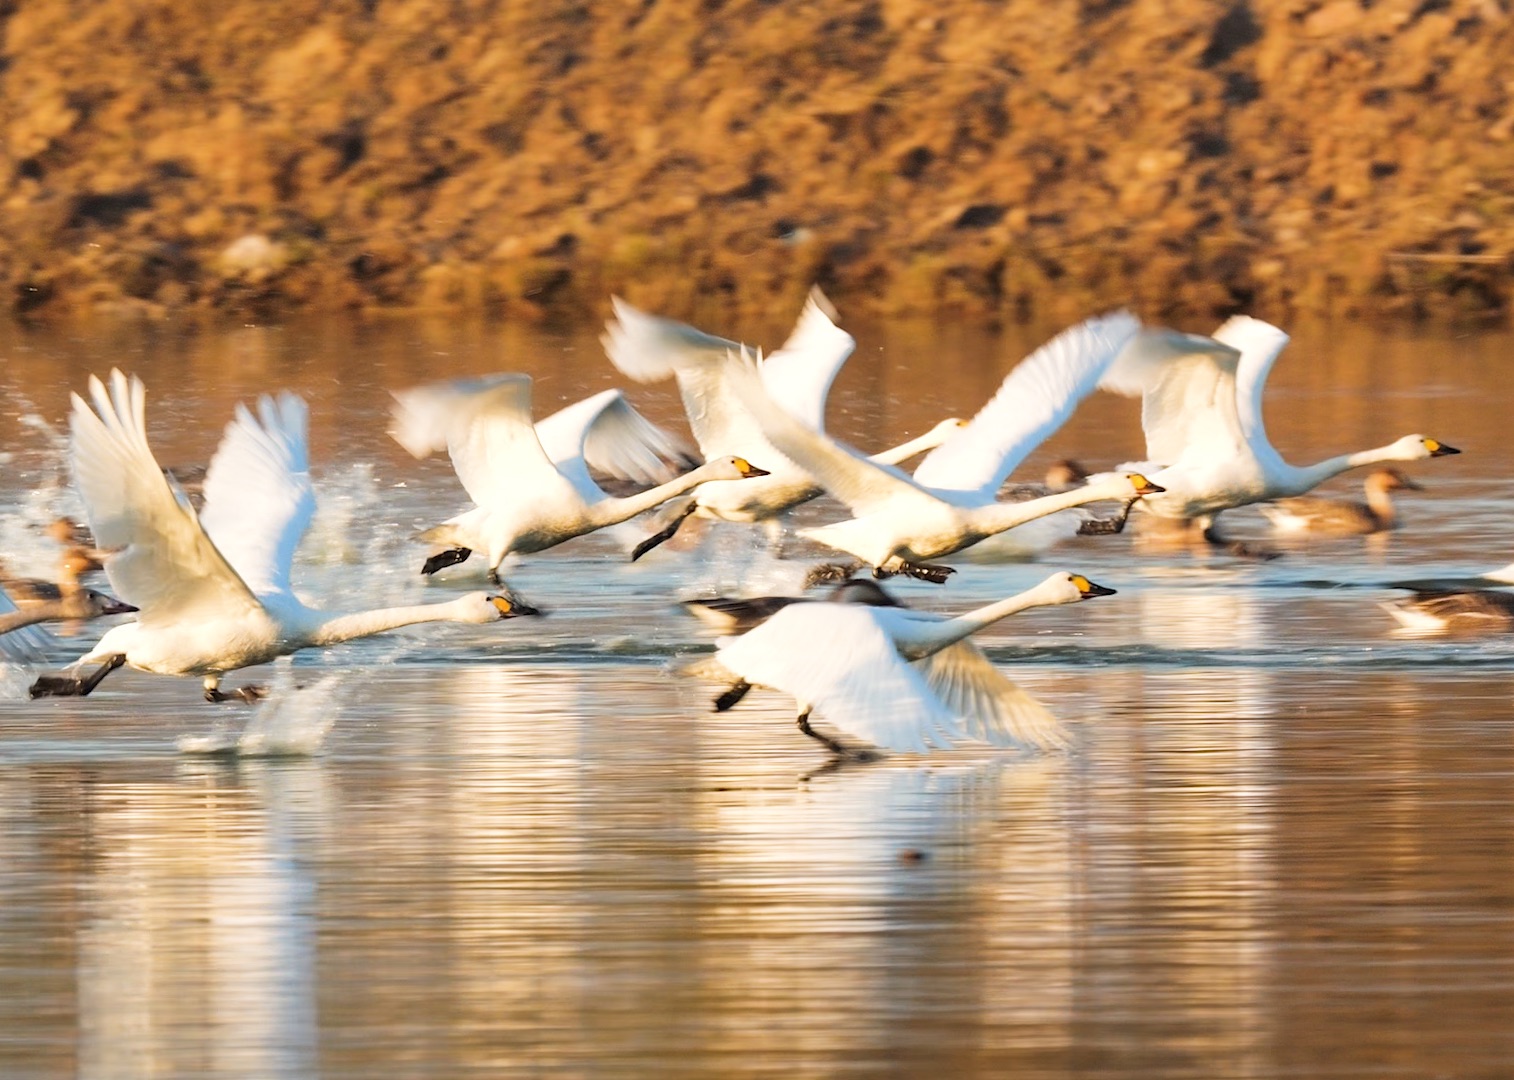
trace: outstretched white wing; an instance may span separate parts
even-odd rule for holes
[[[1266,380],[1276,360],[1289,341],[1289,335],[1271,324],[1248,316],[1232,316],[1216,332],[1213,339],[1239,350],[1235,376],[1238,420],[1243,434],[1256,450],[1270,445],[1266,438],[1261,409],[1262,398]]]
[[[428,385],[394,393],[395,403],[390,434],[411,453],[420,458],[445,446],[459,479],[475,504],[483,508],[507,505],[512,499],[529,498],[545,492],[549,498],[572,498],[578,490],[557,471],[537,435],[531,419],[531,378],[525,374],[511,373]]]
[[[534,428],[544,450],[557,469],[574,484],[586,501],[595,501],[605,495],[591,479],[590,469],[609,476],[650,486],[671,481],[680,470],[674,464],[691,468],[695,463],[675,438],[643,417],[617,389],[609,389],[566,407],[537,423]]]
[[[1003,381],[998,391],[967,426],[930,453],[913,473],[916,481],[928,489],[974,493],[985,501],[993,499],[1005,478],[1026,456],[1065,423],[1083,399],[1094,390],[1123,347],[1139,331],[1140,321],[1126,311],[1088,320],[1057,335],[1016,366]]]
[[[295,550],[308,528],[316,506],[308,459],[308,410],[302,398],[287,392],[274,397],[264,395],[257,401],[257,415],[240,403],[207,470],[204,488],[205,501],[200,520],[206,534],[251,591],[258,597],[291,594],[290,575]]]
[[[892,642],[873,615],[874,609],[858,605],[813,602],[791,604],[745,635],[720,640],[717,657],[722,665],[749,682],[777,689],[810,706],[833,727],[881,747],[902,752],[923,752],[932,747],[947,748],[964,735],[953,713],[930,692],[919,672],[900,657]]]
[[[1215,339],[1163,329],[1145,329],[1124,348],[1100,384],[1102,388],[1127,396],[1142,396],[1142,423],[1149,462],[1170,466],[1190,447],[1203,446],[1220,455],[1239,448],[1245,439],[1237,411],[1236,382],[1238,350]]]
[[[932,691],[953,714],[961,718],[961,725],[967,736],[996,746],[1035,749],[1065,748],[1071,742],[1067,731],[1050,711],[997,669],[979,647],[963,640],[915,663]]]
[[[175,495],[148,447],[145,428],[145,390],[140,380],[111,372],[109,390],[93,375],[89,384],[93,408],[75,393],[72,398],[72,470],[97,546],[111,552],[105,567],[115,595],[140,609],[138,620],[145,625],[164,624],[202,611],[232,615],[259,610],[258,601],[206,534],[190,506]]]
[[[608,323],[602,341],[608,358],[624,375],[641,382],[652,382],[675,376],[692,433],[706,461],[733,454],[761,461],[768,444],[760,429],[728,384],[723,362],[728,351],[741,348],[737,343],[705,333],[680,322],[649,315],[615,297],[613,303],[616,319]]]
[[[835,324],[835,311],[821,291],[814,287],[790,336],[779,350],[767,356],[761,366],[763,384],[772,398],[795,418],[817,431],[824,431],[826,401],[835,378],[855,347],[854,338]]]

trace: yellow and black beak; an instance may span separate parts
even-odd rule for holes
[[[739,457],[735,457],[733,462],[743,478],[751,478],[770,475],[768,471],[752,466],[746,459]]]
[[[1438,457],[1459,454],[1461,450],[1442,443],[1435,439],[1426,437],[1422,440],[1428,452],[1430,457]]]
[[[1090,599],[1095,597],[1112,595],[1116,594],[1116,590],[1102,586],[1092,582],[1084,576],[1077,574],[1071,574],[1072,580],[1079,591],[1081,599]]]
[[[1164,492],[1166,489],[1153,483],[1143,475],[1138,473],[1132,473],[1127,476],[1137,494],[1142,496]]]
[[[540,610],[516,600],[500,595],[493,595],[488,598],[500,615],[501,619],[516,617],[541,615]]]

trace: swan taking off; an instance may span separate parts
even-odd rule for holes
[[[706,482],[766,476],[739,456],[725,456],[668,481],[663,459],[677,455],[670,438],[635,412],[617,390],[604,391],[533,426],[531,415],[531,377],[515,373],[437,384],[395,393],[393,437],[417,458],[445,448],[474,508],[420,534],[421,540],[448,545],[448,550],[426,559],[423,575],[466,560],[475,549],[485,553],[491,582],[498,583],[498,567],[508,554],[539,552],[579,536],[628,520]],[[609,496],[592,481],[589,464],[618,477],[642,481],[667,480],[649,489],[620,499]]]
[[[823,493],[809,473],[777,451],[747,407],[743,394],[730,377],[729,354],[743,350],[739,343],[703,332],[680,322],[646,314],[617,298],[612,298],[615,314],[601,339],[609,359],[624,374],[643,383],[675,377],[694,438],[706,459],[733,454],[763,462],[771,475],[755,483],[740,485],[716,484],[699,488],[671,513],[669,525],[637,547],[634,559],[671,538],[690,515],[735,522],[772,522],[784,512]],[[854,338],[835,324],[835,313],[820,290],[814,288],[791,334],[779,350],[757,360],[762,385],[783,410],[809,429],[823,433],[827,398],[834,379],[855,347]],[[948,419],[916,438],[874,455],[872,461],[894,465],[935,447],[964,426],[961,420]]]
[[[744,635],[720,639],[715,657],[691,665],[688,672],[734,683],[716,702],[717,711],[732,707],[752,685],[773,688],[796,698],[798,728],[840,756],[853,753],[845,744],[814,729],[808,720],[816,710],[835,728],[885,749],[909,753],[948,748],[971,739],[997,746],[1061,746],[1066,738],[1051,714],[998,672],[979,649],[953,648],[970,635],[1003,618],[1029,608],[1070,603],[1114,593],[1078,574],[1058,573],[1026,591],[952,619],[872,601],[859,603],[803,602],[786,605]]]
[[[1412,461],[1460,452],[1425,435],[1408,435],[1383,447],[1337,456],[1303,468],[1285,462],[1267,439],[1260,406],[1266,377],[1289,339],[1285,332],[1258,319],[1238,315],[1225,322],[1211,339],[1161,330],[1144,331],[1111,367],[1100,387],[1142,399],[1142,423],[1149,461],[1131,466],[1148,472],[1165,493],[1142,501],[1142,509],[1165,518],[1200,519],[1208,536],[1214,514],[1233,507],[1305,494],[1324,481],[1344,471],[1385,462]]]
[[[1006,477],[1033,449],[1058,429],[1091,391],[1140,325],[1133,315],[1123,312],[1090,320],[1062,332],[1013,368],[995,395],[966,426],[929,453],[911,476],[861,457],[794,418],[767,395],[749,356],[727,356],[742,396],[775,447],[806,470],[854,513],[851,519],[800,531],[798,535],[852,554],[882,576],[899,573],[939,582],[952,570],[926,562],[1053,512],[1105,499],[1128,500],[1163,490],[1139,474],[1113,475],[1060,494],[1013,503],[995,502],[995,495]]]
[[[32,696],[89,694],[109,672],[122,665],[160,674],[203,676],[206,697],[214,702],[233,696],[218,689],[223,674],[313,646],[326,646],[417,623],[446,621],[481,624],[536,612],[508,597],[477,592],[446,603],[381,609],[339,615],[306,607],[290,590],[293,553],[310,522],[316,504],[308,470],[306,405],[292,393],[259,399],[257,416],[240,404],[210,465],[205,484],[205,506],[200,516],[177,495],[155,461],[145,435],[145,390],[140,380],[112,370],[109,389],[95,376],[89,382],[92,407],[76,394],[72,398],[72,468],[95,538],[109,554],[105,569],[114,591],[140,609],[138,620],[112,628],[75,666],[100,664],[89,677],[42,677],[32,686]]]

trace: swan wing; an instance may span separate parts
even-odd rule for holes
[[[1037,749],[1065,748],[1070,740],[1066,730],[1051,711],[998,670],[978,646],[963,640],[914,663],[932,691],[960,721],[966,736],[995,746]]]
[[[475,504],[481,507],[501,506],[527,495],[554,488],[568,488],[571,483],[558,473],[538,437],[531,418],[531,377],[525,374],[503,373],[472,379],[439,383],[396,392],[390,434],[416,457],[423,457],[445,446],[460,482]]]
[[[747,353],[728,355],[727,362],[732,375],[730,380],[774,447],[860,517],[890,502],[900,506],[900,500],[917,499],[924,508],[938,501],[902,471],[870,459],[801,422],[772,400],[758,376],[754,358]]]
[[[1006,477],[1029,453],[1064,424],[1084,398],[1094,390],[1123,347],[1141,328],[1136,317],[1124,311],[1088,320],[1057,335],[1016,366],[1003,381],[997,392],[967,425],[926,456],[913,474],[918,483],[933,490],[970,492],[990,501]]]
[[[274,397],[263,395],[257,403],[257,415],[240,403],[208,468],[204,484],[204,504],[199,521],[211,541],[255,595],[289,594],[293,556],[315,512],[315,496],[308,463],[308,410],[302,398],[287,392]]]
[[[641,382],[652,382],[672,376],[676,379],[691,431],[706,461],[734,454],[745,457],[770,469],[761,459],[774,456],[761,429],[730,386],[726,355],[741,348],[739,343],[711,335],[674,320],[649,315],[616,298],[613,302],[616,319],[608,323],[602,341],[608,358],[624,375]]]
[[[835,310],[820,290],[814,288],[790,336],[779,350],[766,357],[761,367],[763,383],[771,397],[793,416],[816,431],[823,431],[826,400],[835,378],[855,347],[855,339],[835,324]]]
[[[1277,327],[1258,319],[1247,316],[1232,316],[1216,332],[1213,339],[1239,350],[1236,373],[1238,419],[1243,433],[1252,446],[1271,446],[1265,435],[1261,406],[1265,383],[1275,362],[1289,341],[1289,335]]]
[[[717,656],[725,667],[750,682],[779,690],[812,707],[834,727],[881,747],[902,752],[923,752],[933,746],[946,748],[963,735],[953,713],[931,693],[920,673],[902,659],[870,607],[820,602],[792,603],[742,637],[721,639]]]
[[[535,424],[536,434],[548,458],[588,502],[604,498],[604,492],[592,481],[590,469],[612,477],[650,486],[668,482],[682,471],[671,464],[692,465],[687,452],[671,434],[645,419],[617,389],[608,389],[564,408]]]
[[[1237,410],[1236,375],[1239,350],[1208,337],[1155,328],[1143,329],[1126,344],[1100,383],[1101,387],[1127,396],[1142,396],[1142,424],[1146,439],[1148,460],[1170,465],[1192,446],[1217,454],[1229,453],[1245,441]]]
[[[190,505],[175,494],[148,447],[145,425],[145,389],[140,380],[113,370],[109,389],[95,376],[89,382],[92,407],[76,394],[71,397],[72,470],[96,544],[111,553],[105,567],[115,595],[140,609],[138,621],[145,625],[162,625],[206,611],[220,617],[240,611],[251,613],[261,608],[257,600],[206,533]]]

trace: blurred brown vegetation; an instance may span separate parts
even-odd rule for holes
[[[793,306],[815,280],[854,310],[995,319],[1082,315],[1096,307],[1128,302],[1144,313],[1508,315],[1514,259],[1514,29],[1509,0],[1009,0],[578,0],[304,0],[0,0],[0,166],[7,178],[0,256],[0,302],[13,311],[47,313],[94,306],[275,312],[295,308],[460,308],[538,315],[602,310],[611,291],[670,314]]]

